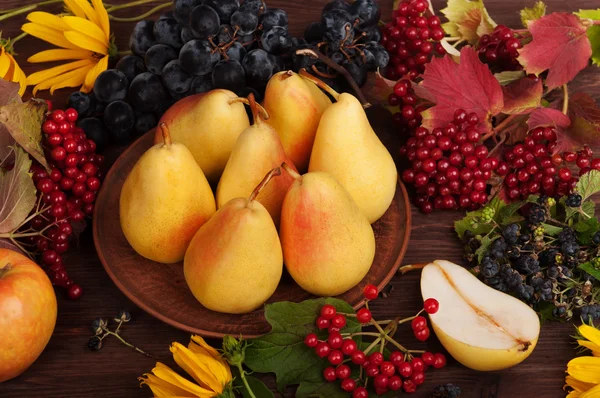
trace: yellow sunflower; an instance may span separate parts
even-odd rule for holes
[[[572,359],[567,366],[567,374],[564,388],[570,390],[566,398],[600,398],[600,330],[584,324],[578,327],[578,333],[580,337],[577,341],[580,347],[591,350],[593,356],[582,356]]]
[[[9,81],[20,84],[19,95],[23,95],[27,86],[25,73],[21,69],[13,56],[12,43],[10,39],[6,40],[0,37],[0,78]]]
[[[34,85],[33,91],[34,95],[38,90],[50,89],[51,95],[56,89],[81,86],[80,90],[84,92],[90,92],[96,78],[102,71],[107,70],[109,57],[115,55],[116,48],[110,39],[109,16],[101,0],[91,0],[91,4],[86,0],[64,0],[66,11],[73,15],[55,15],[45,12],[32,12],[26,16],[30,22],[22,26],[22,31],[61,48],[42,51],[30,57],[27,62],[37,63],[55,61],[71,60],[71,62],[31,74],[27,78],[27,85]]]

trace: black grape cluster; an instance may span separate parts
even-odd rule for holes
[[[174,0],[172,10],[160,16],[157,21],[143,20],[135,25],[129,43],[132,54],[121,58],[113,69],[106,70],[97,77],[92,94],[77,92],[71,95],[68,106],[76,109],[83,118],[80,123],[87,125],[85,132],[92,131],[92,139],[101,141],[101,147],[108,143],[125,144],[155,126],[164,112],[176,101],[190,95],[206,92],[216,88],[224,88],[243,96],[253,93],[258,100],[262,98],[266,84],[272,75],[284,69],[286,64],[284,57],[288,56],[294,40],[288,35],[288,17],[285,11],[277,8],[268,8],[263,0],[246,0],[242,3],[238,0]]]
[[[381,13],[379,6],[374,0],[356,0],[351,3],[341,0],[333,0],[325,5],[322,12],[320,21],[311,23],[305,30],[303,39],[296,40],[292,55],[293,69],[297,71],[304,68],[338,90],[343,90],[346,82],[336,71],[320,61],[306,55],[296,55],[295,51],[301,49],[316,49],[347,70],[360,87],[366,82],[368,71],[374,71],[387,65],[389,61],[389,54],[380,43],[382,36],[378,24]]]

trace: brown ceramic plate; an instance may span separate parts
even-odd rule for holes
[[[270,328],[261,309],[242,315],[231,315],[211,311],[203,307],[194,297],[188,288],[184,279],[182,263],[164,265],[146,259],[136,253],[127,242],[121,230],[119,220],[119,197],[124,180],[138,159],[153,144],[154,132],[150,131],[131,145],[116,161],[106,176],[97,200],[93,223],[94,240],[99,257],[107,272],[119,289],[138,306],[159,319],[177,328],[207,337],[221,337],[226,334],[254,337],[268,332]],[[367,276],[355,287],[339,297],[356,307],[362,303],[362,287],[370,283],[382,288],[387,284],[396,272],[405,253],[410,233],[411,216],[407,193],[403,185],[399,183],[392,204],[384,216],[373,225],[377,248],[374,262]],[[297,302],[315,297],[299,287],[285,272],[277,290],[268,302],[283,301]]]

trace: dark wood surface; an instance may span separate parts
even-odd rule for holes
[[[174,341],[187,342],[190,336],[154,318],[137,307],[118,290],[99,263],[89,229],[82,236],[79,248],[69,253],[66,262],[70,274],[84,289],[84,297],[77,302],[68,301],[59,293],[59,316],[55,332],[45,351],[34,365],[20,377],[0,385],[0,397],[151,397],[148,388],[139,389],[136,378],[153,367],[155,361],[135,353],[113,339],[108,339],[100,352],[87,351],[86,343],[91,333],[91,321],[97,317],[113,317],[122,307],[130,310],[133,320],[125,326],[122,334],[125,338],[170,364],[168,345]],[[531,356],[519,366],[500,372],[485,373],[468,370],[451,359],[446,369],[428,371],[426,382],[413,397],[428,397],[437,384],[452,382],[462,387],[464,398],[486,397],[515,398],[553,398],[564,397],[562,390],[566,363],[575,353],[569,337],[573,330],[572,324],[543,324],[539,344]],[[454,212],[424,216],[413,207],[412,236],[404,263],[422,262],[441,258],[461,263],[461,247],[452,230],[452,221],[460,217],[462,213]],[[412,315],[419,308],[421,300],[418,286],[419,274],[411,274],[393,279],[394,290],[389,298],[376,300],[371,308],[378,319]],[[286,1],[282,0],[269,0],[269,6],[286,8],[290,16],[293,33],[299,33],[308,22],[317,19],[325,0]],[[518,9],[533,4],[533,0],[485,0],[488,9],[495,21],[514,27],[520,26]],[[583,90],[600,98],[600,82],[597,68],[588,68],[570,86],[572,91]],[[47,47],[35,38],[25,38],[17,45],[18,59],[27,73],[39,70],[39,66],[25,64],[26,58],[33,53]],[[575,11],[581,8],[598,8],[598,0],[546,0],[551,11]],[[412,348],[426,347],[431,350],[440,350],[439,344],[433,339],[425,344],[418,343],[407,328],[399,334],[402,343]],[[125,49],[132,23],[112,23],[119,49]],[[3,37],[16,36],[23,19],[16,18],[7,22],[0,22]],[[34,2],[31,0],[0,0],[0,8],[7,9]],[[383,19],[389,18],[392,0],[385,0]],[[122,15],[138,14],[151,7],[143,6]],[[54,95],[56,101],[64,100],[66,90]],[[275,380],[268,376],[263,379],[273,388]],[[434,5],[437,10],[444,4],[441,0],[435,0]],[[60,6],[56,5],[48,9],[59,12]],[[293,390],[289,390],[285,396],[293,396]],[[47,99],[49,94],[45,92],[40,95]]]

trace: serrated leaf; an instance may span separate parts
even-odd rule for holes
[[[446,33],[453,37],[459,37],[467,41],[471,44],[475,44],[481,36],[492,33],[497,24],[492,19],[485,8],[482,0],[448,0],[447,7],[441,10],[449,22],[443,24],[442,26]]]
[[[536,305],[536,310],[541,319],[541,322],[555,320],[553,313],[555,306],[553,302],[550,302],[542,301]]]
[[[580,146],[570,135],[567,128],[570,126],[571,122],[568,116],[556,109],[542,107],[534,110],[530,115],[527,124],[530,130],[536,127],[545,126],[549,126],[554,127],[557,134],[557,144],[554,149],[554,153],[561,153],[565,151],[571,150]]]
[[[592,217],[587,219],[579,221],[573,226],[574,230],[577,231],[578,240],[583,244],[586,245],[591,243],[593,235],[600,229],[600,223],[596,217]]]
[[[4,233],[13,232],[26,218],[35,205],[36,201],[36,189],[31,176],[29,172],[32,162],[27,154],[19,147],[15,145],[15,163],[13,167],[10,171],[0,170],[0,233]]]
[[[544,226],[545,233],[546,235],[553,236],[557,236],[562,232],[563,228],[556,226],[544,223],[542,223],[543,228]]]
[[[544,16],[546,12],[546,4],[542,1],[537,1],[533,7],[527,7],[520,11],[520,15],[522,24],[527,29],[529,22],[537,20]]]
[[[0,106],[11,103],[22,102],[18,93],[20,86],[19,84],[0,79]],[[8,156],[14,154],[10,147],[14,146],[15,141],[10,134],[8,130],[4,125],[0,123],[0,165],[4,164]]]
[[[519,201],[507,205],[501,208],[495,216],[494,218],[498,224],[503,225],[508,223],[515,222],[515,215],[518,211],[525,203],[524,201]]]
[[[41,143],[42,143],[42,132],[41,127],[44,116],[47,110],[47,105],[45,101],[37,99],[32,99],[24,103],[15,102],[0,106],[0,121],[7,129],[11,135],[21,147],[36,159],[42,165],[49,171],[49,166],[45,158]]]
[[[382,76],[378,69],[377,71],[368,73],[366,82],[362,91],[369,103],[374,104],[382,104],[387,108],[391,110],[395,108],[397,112],[397,107],[391,107],[387,101],[388,97],[393,91],[396,81],[390,80]]]
[[[501,88],[504,95],[504,105],[502,113],[509,114],[526,114],[541,106],[541,102],[543,91],[543,85],[541,79],[532,79],[525,77],[521,79]]]
[[[483,208],[478,210],[467,212],[466,216],[461,219],[454,222],[455,231],[461,240],[463,238],[464,234],[467,230],[471,231],[474,235],[481,235],[486,234],[494,228],[494,225],[490,223],[483,223],[477,222],[477,227],[473,229],[473,221],[477,221],[483,212]],[[485,206],[494,210],[494,219],[497,223],[500,216],[501,218],[505,207],[507,207],[506,203],[496,196]],[[507,215],[510,211],[509,209],[506,213]]]
[[[587,31],[587,35],[590,41],[592,48],[592,56],[591,56],[593,64],[600,67],[600,25],[594,25],[588,27]],[[595,10],[581,10],[575,14],[582,18],[594,20],[600,20],[600,8]]]
[[[469,113],[474,112],[480,117],[479,131],[487,131],[491,130],[490,117],[499,113],[503,107],[503,99],[502,88],[487,66],[481,62],[475,50],[470,46],[466,46],[461,49],[460,65],[456,63],[448,56],[441,58],[434,58],[425,68],[422,85],[431,95],[435,100],[436,105],[423,112],[423,126],[429,129],[444,126],[453,120],[455,109],[463,109]]]
[[[520,50],[518,60],[528,73],[538,75],[547,70],[548,74],[545,84],[550,90],[568,83],[582,70],[587,66],[592,50],[590,41],[586,34],[587,28],[576,15],[565,13],[554,13],[527,24],[533,39]]]
[[[492,242],[492,238],[491,240],[487,235],[482,237],[481,242],[481,246],[476,250],[475,254],[476,254],[478,259],[478,263],[481,263],[482,260],[486,253],[487,253]]]
[[[569,129],[569,135],[576,141],[580,143],[584,143],[590,146],[594,150],[600,149],[600,109],[592,97],[585,93],[575,93],[569,97],[569,113],[572,123]]]
[[[587,273],[597,279],[600,280],[600,270],[595,268],[594,267],[591,262],[585,262],[587,263],[580,264],[577,268]]]
[[[494,76],[502,86],[505,86],[522,78],[526,76],[525,72],[522,70],[518,70],[520,71],[505,71],[494,74]]]
[[[600,171],[592,169],[580,177],[575,189],[582,197],[582,200],[585,201],[589,198],[596,193],[600,192]]]
[[[319,382],[322,378],[322,373],[325,363],[315,354],[314,350],[304,345],[304,337],[309,333],[317,333],[321,338],[325,338],[326,334],[316,328],[315,321],[322,306],[327,303],[335,306],[338,311],[346,313],[354,313],[353,308],[344,301],[332,298],[320,298],[299,303],[285,302],[278,302],[265,305],[265,317],[272,327],[271,332],[252,340],[246,350],[245,365],[256,372],[265,373],[275,373],[277,380],[277,387],[280,392],[288,385],[304,382]],[[348,317],[344,332],[356,332],[360,330],[360,325],[355,318]]]

